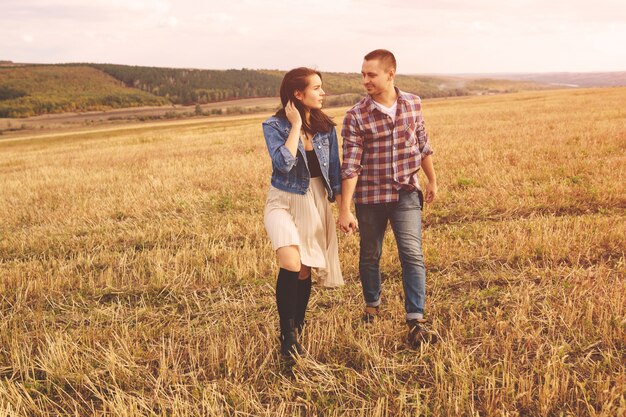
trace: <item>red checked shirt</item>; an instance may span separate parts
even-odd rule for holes
[[[422,158],[433,153],[428,141],[421,110],[421,101],[418,96],[403,92],[396,88],[397,96],[397,107],[395,120],[378,109],[370,96],[366,97],[347,112],[342,128],[343,148],[342,179],[359,176],[355,191],[354,198],[356,204],[372,204],[394,202],[398,201],[400,188],[410,191],[419,189],[418,174]]]

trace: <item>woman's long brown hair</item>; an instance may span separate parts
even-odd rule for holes
[[[317,75],[322,78],[321,73],[313,69],[304,67],[300,67],[291,70],[285,74],[280,87],[280,94],[282,107],[276,114],[277,117],[286,118],[285,107],[288,103],[292,99],[301,116],[304,131],[314,134],[320,132],[329,132],[335,124],[329,116],[319,109],[310,109],[310,124],[306,121],[304,105],[299,100],[295,98],[295,92],[298,91],[304,92],[309,82],[309,78],[313,75]]]

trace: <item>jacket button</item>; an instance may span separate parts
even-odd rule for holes
[[[321,145],[318,145],[318,149],[321,149]]]
[[[328,164],[324,163],[323,162],[323,166],[326,166]]]

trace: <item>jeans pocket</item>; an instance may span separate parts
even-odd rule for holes
[[[424,198],[423,193],[419,188],[417,191],[419,200],[420,208],[420,210],[423,210],[424,204]]]
[[[423,195],[421,191],[422,190],[408,191],[400,190],[400,197],[397,208],[401,210],[408,210],[423,209]]]

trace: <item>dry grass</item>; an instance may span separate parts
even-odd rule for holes
[[[626,237],[624,168],[626,164],[626,88],[529,93],[426,103],[425,116],[436,153],[440,198],[425,210],[424,240],[428,273],[427,312],[444,342],[414,352],[405,346],[399,263],[391,233],[385,242],[384,318],[367,328],[360,324],[361,292],[357,274],[358,240],[353,236],[340,238],[342,264],[347,284],[336,291],[314,288],[304,342],[311,356],[299,362],[290,375],[279,363],[273,286],[277,269],[261,216],[271,172],[258,117],[138,130],[0,143],[0,416],[295,416],[460,416],[626,416]]]

